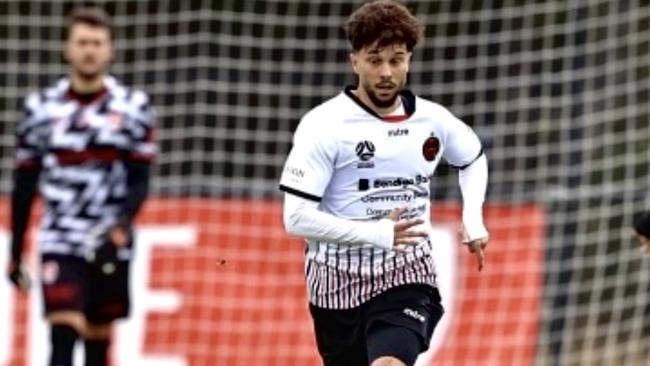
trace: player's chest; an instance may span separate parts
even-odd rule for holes
[[[71,103],[50,109],[48,115],[50,130],[48,138],[49,148],[65,148],[83,149],[93,145],[99,145],[119,147],[127,142],[127,137],[128,114],[120,109],[94,105],[86,106]]]
[[[369,123],[350,130],[341,137],[338,151],[337,168],[354,171],[365,171],[369,172],[375,170],[401,172],[413,171],[431,173],[439,161],[444,147],[439,131],[424,123]]]

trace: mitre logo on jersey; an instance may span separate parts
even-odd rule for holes
[[[388,136],[390,137],[401,136],[405,136],[409,134],[409,130],[405,128],[400,128],[396,129],[390,130],[388,132]]]
[[[440,149],[440,143],[439,139],[432,134],[429,138],[426,139],[424,143],[422,148],[422,152],[424,157],[427,161],[431,161],[435,160],[436,156],[437,156]]]
[[[374,168],[374,162],[370,161],[374,158],[375,150],[375,146],[371,141],[365,140],[358,143],[355,148],[356,154],[359,158],[360,161],[357,164],[357,168]]]

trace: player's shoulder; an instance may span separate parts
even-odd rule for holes
[[[33,90],[27,93],[24,99],[24,107],[36,110],[38,109],[47,103],[61,98],[65,94],[69,87],[69,82],[67,78],[60,78],[53,84],[39,90]]]
[[[326,100],[314,107],[303,115],[300,122],[299,127],[303,129],[308,129],[318,131],[322,133],[328,130],[330,131],[336,129],[336,124],[341,123],[344,119],[342,117],[349,103],[346,97],[341,93]]]
[[[137,106],[149,106],[150,102],[150,97],[145,91],[127,86],[118,79],[110,75],[105,77],[104,83],[114,99],[121,101],[125,103]]]
[[[417,108],[415,112],[423,116],[427,116],[432,119],[439,120],[448,120],[446,119],[454,120],[458,119],[449,109],[435,101],[416,96],[416,102]]]
[[[46,117],[58,104],[68,89],[69,83],[66,78],[61,78],[51,85],[39,90],[33,90],[27,93],[21,103],[23,116],[22,125],[30,125],[43,123],[47,119]]]

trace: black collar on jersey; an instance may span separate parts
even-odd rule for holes
[[[400,92],[400,95],[404,109],[406,115],[410,117],[415,111],[416,103],[415,104],[416,99],[414,94],[409,90],[405,89]],[[351,85],[349,85],[344,88],[344,93],[349,97],[357,104],[366,111],[372,115],[383,121],[385,119],[379,115],[373,110],[362,102],[353,92],[358,87]]]
[[[69,87],[65,94],[67,98],[78,101],[81,104],[89,104],[97,100],[102,96],[108,92],[108,89],[104,86],[99,90],[94,92],[88,93],[81,93],[77,92],[71,87]]]

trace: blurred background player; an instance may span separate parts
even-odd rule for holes
[[[441,158],[460,169],[459,182],[463,197],[464,242],[477,255],[479,270],[483,268],[483,252],[488,240],[488,233],[483,223],[482,210],[488,175],[487,162],[479,140],[472,130],[440,105],[420,98],[405,89],[412,51],[422,36],[423,28],[410,11],[396,1],[382,0],[364,4],[350,16],[346,29],[352,48],[350,59],[358,84],[347,87],[337,96],[314,108],[303,117],[294,135],[293,147],[286,161],[279,188],[284,192],[284,223],[289,233],[306,238],[308,244],[306,269],[310,306],[319,351],[325,365],[360,366],[413,365],[419,353],[427,350],[433,330],[443,313],[434,264],[435,245],[430,237],[430,180]]]
[[[155,154],[152,113],[147,94],[128,89],[106,73],[113,58],[111,19],[106,12],[96,7],[83,7],[73,10],[68,21],[64,55],[71,68],[68,77],[61,79],[52,87],[26,97],[24,109],[24,118],[17,127],[16,164],[12,194],[12,237],[9,279],[22,290],[29,286],[29,276],[22,265],[22,251],[32,205],[38,187],[44,202],[38,244],[41,256],[41,276],[47,321],[51,328],[51,349],[50,365],[71,365],[74,344],[78,338],[84,338],[86,365],[106,365],[112,321],[127,315],[129,310],[128,277],[132,245],[132,222],[147,195],[149,183],[149,165]]]

